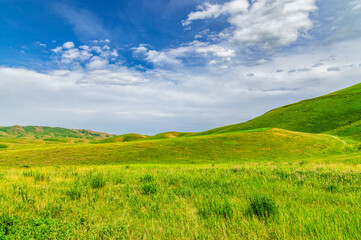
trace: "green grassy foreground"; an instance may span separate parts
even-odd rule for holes
[[[36,167],[26,168],[0,168],[0,239],[359,239],[361,201],[361,164],[316,164],[301,162],[292,163],[277,163],[225,165],[144,165]]]

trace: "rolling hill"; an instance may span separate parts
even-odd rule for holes
[[[0,127],[0,139],[50,139],[69,138],[92,139],[101,139],[114,136],[114,135],[106,133],[96,132],[88,130],[82,129],[70,129],[55,127],[30,126],[22,126],[16,125],[9,127]]]
[[[133,141],[148,140],[163,139],[174,138],[191,136],[195,133],[189,132],[179,132],[174,131],[170,132],[160,133],[153,136],[141,135],[142,134],[132,133],[120,135],[115,136],[99,140],[92,141],[91,143],[94,144],[110,143],[119,142],[128,142]]]
[[[87,130],[26,126],[0,127],[0,140],[2,144],[0,151],[0,166],[19,165],[45,165],[123,163],[207,163],[212,162],[230,163],[266,161],[290,161],[334,156],[358,152],[357,142],[341,139],[337,136],[346,137],[356,140],[361,140],[361,83],[351,87],[319,97],[302,101],[275,109],[247,122],[214,129],[199,133],[166,132],[152,136],[148,136],[134,133],[115,136],[110,134],[94,132]],[[68,141],[68,139],[87,139],[76,141]]]
[[[334,136],[323,134],[315,134],[296,132],[279,129],[269,129],[264,131],[221,134],[193,137],[129,142],[125,142],[102,144],[76,144],[63,146],[59,145],[44,147],[40,148],[36,146],[28,149],[18,149],[10,147],[0,151],[0,166],[41,165],[107,164],[130,163],[161,163],[166,164],[170,163],[174,164],[183,163],[235,163],[261,161],[296,161],[304,159],[319,157],[325,157],[349,152],[353,152],[352,146]]]
[[[251,120],[246,122],[222,127],[209,130],[198,134],[199,135],[204,135],[216,133],[224,133],[252,129],[263,128],[267,127],[272,128],[280,128],[295,131],[313,133],[328,133],[340,136],[347,136],[354,139],[361,139],[361,83],[353,86],[325,95],[316,98],[305,100],[292,104],[277,108]]]

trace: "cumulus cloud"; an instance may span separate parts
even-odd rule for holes
[[[88,41],[95,44],[101,43],[106,44],[108,44],[112,41],[108,39],[106,39],[102,40],[102,39],[98,40],[94,40]]]
[[[90,61],[86,66],[91,69],[102,69],[106,67],[109,63],[107,60],[97,56],[95,56],[91,58]]]
[[[196,52],[206,54],[212,54],[213,56],[224,57],[232,57],[236,55],[234,50],[230,49],[227,49],[221,46],[217,45],[208,45],[208,46],[196,48]]]
[[[112,62],[116,61],[119,56],[117,49],[112,49],[107,45],[101,45],[103,46],[96,45],[90,46],[86,45],[82,45],[77,48],[74,43],[69,41],[70,42],[65,42],[62,46],[58,46],[51,51],[55,54],[55,57],[59,64],[67,65],[74,67],[80,67],[85,66],[91,69],[102,69],[106,68],[110,66]]]
[[[223,14],[228,17],[228,22],[232,25],[232,29],[227,29],[221,35],[233,43],[248,46],[259,46],[264,48],[282,46],[286,46],[296,41],[301,36],[307,36],[307,32],[312,28],[313,24],[309,15],[316,10],[315,0],[259,0],[250,5],[248,0],[233,0],[222,5],[206,3],[198,7],[198,11],[190,13],[187,19],[182,22],[185,26],[191,24],[192,21],[210,18],[216,18]]]
[[[249,5],[248,1],[244,0],[236,0],[238,1],[234,1],[228,2],[222,5],[218,4],[211,4],[207,2],[202,5],[198,6],[198,11],[194,12],[192,12],[189,14],[187,19],[182,21],[183,26],[187,26],[187,25],[191,24],[192,21],[197,20],[211,18],[216,18],[220,16],[222,14],[238,14],[246,12],[249,6]]]
[[[132,48],[133,52],[138,55],[143,55],[147,61],[151,62],[157,65],[169,65],[181,64],[183,59],[196,56],[200,57],[204,57],[208,60],[209,57],[213,58],[215,57],[220,59],[220,61],[214,59],[206,62],[210,64],[215,64],[220,62],[229,61],[232,57],[236,56],[236,52],[232,49],[216,44],[211,44],[207,42],[194,41],[176,48],[167,49],[159,51],[148,49],[146,45],[142,44],[135,48]]]
[[[73,46],[75,46],[73,42],[69,41],[63,44],[63,46],[64,49],[70,49],[75,47]]]
[[[70,42],[68,42],[64,44],[63,47],[56,47],[55,49],[51,50],[60,57],[60,62],[64,64],[69,64],[75,61],[84,61],[89,59],[93,56],[92,55],[89,51],[85,50],[80,50],[76,48],[74,48],[74,44]]]
[[[93,69],[85,67],[78,69],[59,70],[40,73],[32,70],[16,68],[0,68],[0,90],[0,116],[8,116],[6,123],[3,119],[0,125],[12,125],[16,123],[24,125],[40,125],[61,126],[75,128],[87,128],[114,133],[139,132],[145,134],[151,134],[169,130],[190,131],[200,131],[223,125],[246,121],[273,108],[307,98],[318,96],[359,82],[359,77],[361,73],[359,53],[361,49],[358,38],[352,41],[320,47],[316,50],[311,51],[312,48],[303,48],[302,50],[279,54],[272,60],[259,65],[248,66],[217,63],[199,67],[189,68],[181,65],[171,70],[156,68],[139,72],[134,69],[110,63],[103,69]],[[355,65],[342,72],[328,72],[329,67]],[[330,59],[321,66],[311,68],[321,61],[319,59]],[[184,48],[177,53],[187,52]],[[307,71],[297,71],[306,68],[311,70]],[[229,67],[220,70],[222,66]],[[295,70],[290,75],[289,70]]]

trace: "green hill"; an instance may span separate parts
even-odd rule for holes
[[[330,94],[302,101],[275,109],[268,112],[247,122],[226,126],[199,133],[199,135],[203,135],[215,133],[220,133],[233,132],[243,130],[262,128],[268,127],[273,128],[279,128],[302,132],[315,133],[327,133],[327,132],[341,136],[349,136],[355,139],[361,139],[361,84],[358,84]]]
[[[0,151],[0,166],[35,165],[104,164],[109,163],[161,163],[165,164],[170,163],[232,163],[266,161],[297,161],[303,159],[318,157],[324,157],[337,154],[341,154],[350,151],[352,146],[334,136],[323,134],[315,134],[296,132],[279,129],[264,130],[266,131],[220,134],[204,136],[181,138],[173,138],[158,140],[113,143],[105,144],[76,144],[64,146],[59,145],[40,148],[36,146],[31,149],[18,149],[9,147]]]
[[[134,141],[147,138],[147,136],[139,134],[133,133],[129,133],[131,134],[127,134],[119,135],[107,138],[99,140],[92,141],[91,143],[94,144],[110,143],[121,142],[125,142]]]
[[[71,138],[92,139],[99,139],[114,136],[110,134],[81,129],[70,129],[55,127],[30,126],[22,126],[16,125],[9,127],[0,127],[0,139],[46,139],[50,141],[60,139],[59,141],[65,141],[64,138]]]
[[[174,131],[170,132],[160,133],[159,134],[152,136],[143,135],[135,133],[132,133],[115,136],[99,140],[92,141],[91,143],[94,144],[110,143],[119,142],[126,142],[144,140],[153,140],[160,139],[175,138],[182,137],[191,136],[195,133],[187,132],[179,132]]]

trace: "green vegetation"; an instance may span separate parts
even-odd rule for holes
[[[100,139],[113,136],[111,134],[96,132],[88,130],[80,129],[82,130],[76,129],[70,129],[55,127],[26,126],[24,127],[17,125],[10,127],[0,127],[0,139],[43,139],[47,138],[49,142],[51,138],[52,139],[76,138],[87,139]]]
[[[250,213],[254,214],[259,217],[266,218],[270,217],[277,214],[278,212],[278,208],[276,204],[274,199],[271,197],[266,196],[262,195],[257,195],[251,200],[250,207]]]
[[[147,138],[147,136],[139,134],[133,133],[129,133],[131,134],[127,134],[115,136],[99,140],[93,141],[90,143],[95,144],[110,143],[121,142],[125,142],[134,141],[142,139]]]
[[[60,167],[5,168],[1,169],[0,186],[0,206],[7,206],[0,208],[0,239],[184,239],[358,239],[361,225],[359,213],[361,206],[361,165],[345,164],[319,164],[293,162],[261,164],[249,163],[238,165],[172,165],[138,165],[96,166],[80,167],[68,166]],[[121,178],[121,183],[113,180]]]
[[[36,145],[32,148],[19,149],[15,146],[5,151],[0,151],[0,166],[41,165],[39,166],[52,165],[107,164],[132,163],[166,163],[170,164],[179,163],[227,163],[281,161],[285,161],[325,157],[357,151],[357,146],[353,143],[348,143],[336,137],[324,134],[315,134],[295,132],[278,129],[271,129],[264,131],[222,134],[214,135],[156,140],[113,143],[105,144],[72,144]]]
[[[90,143],[95,144],[109,143],[122,142],[138,141],[143,140],[150,140],[163,139],[174,138],[192,136],[196,133],[191,133],[185,132],[187,133],[177,132],[167,132],[165,133],[161,133],[153,136],[149,136],[133,133],[120,135],[98,140],[93,141]]]
[[[153,136],[149,136],[148,139],[165,139],[170,138],[185,137],[194,135],[196,133],[188,132],[179,132],[173,131],[171,132],[167,132],[158,134]]]
[[[8,148],[8,145],[2,144],[0,144],[0,149]]]
[[[222,127],[202,132],[201,134],[223,133],[251,129],[262,128],[266,127],[286,129],[296,131],[314,133],[329,133],[341,136],[350,136],[354,139],[361,139],[361,118],[360,114],[361,110],[361,83],[351,87],[326,95],[312,99],[302,101],[275,109],[268,112],[263,115],[246,122]]]

